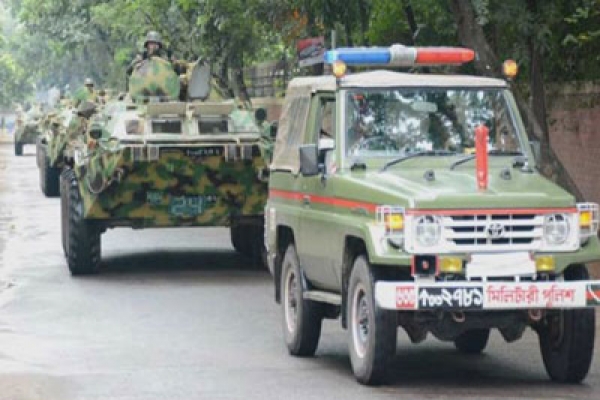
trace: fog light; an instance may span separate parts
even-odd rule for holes
[[[455,257],[446,257],[444,258],[440,258],[440,262],[439,267],[440,272],[457,274],[462,273],[463,269],[463,260],[459,258]]]
[[[540,256],[535,259],[536,268],[537,272],[553,272],[555,269],[555,261],[553,257],[551,256]]]

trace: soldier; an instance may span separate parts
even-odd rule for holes
[[[159,57],[168,60],[171,58],[169,52],[165,50],[163,46],[162,39],[159,33],[155,31],[149,31],[146,36],[144,43],[144,50],[142,54],[137,54],[133,61],[132,61],[127,69],[127,76],[131,75],[136,66],[144,60],[148,59],[151,57]]]
[[[75,105],[76,107],[83,102],[87,101],[96,102],[98,98],[97,94],[94,89],[94,81],[90,78],[86,78],[84,81],[84,87],[78,90],[77,91],[74,96]]]

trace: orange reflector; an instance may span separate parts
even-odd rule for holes
[[[517,63],[513,60],[508,59],[504,62],[502,67],[503,71],[503,73],[507,78],[511,79],[515,77],[518,73],[518,67]]]
[[[346,64],[342,61],[337,60],[339,61],[335,61],[332,65],[332,71],[334,76],[339,79],[345,76],[347,68]]]
[[[439,64],[460,64],[472,61],[475,55],[474,51],[470,49],[460,48],[432,47],[424,47],[420,48],[416,48],[417,52],[415,63],[418,64],[434,65]]]

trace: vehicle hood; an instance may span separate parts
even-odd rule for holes
[[[351,192],[349,197],[380,204],[388,204],[401,205],[408,208],[434,209],[439,208],[455,209],[474,208],[529,208],[552,207],[572,207],[575,203],[574,197],[552,182],[543,177],[537,172],[524,172],[517,168],[510,168],[510,177],[502,176],[502,168],[490,168],[488,186],[486,190],[478,190],[474,169],[451,170],[447,168],[433,170],[434,179],[426,179],[426,170],[419,168],[410,168],[401,170],[351,172],[341,179],[347,181],[343,184]],[[366,193],[370,193],[371,200],[364,197]]]

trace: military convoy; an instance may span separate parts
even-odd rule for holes
[[[267,196],[267,182],[266,163],[261,144],[261,133],[256,124],[252,110],[240,109],[231,102],[206,102],[210,89],[210,72],[207,65],[200,63],[191,64],[186,77],[186,93],[180,96],[180,80],[168,62],[157,56],[143,61],[134,71],[129,82],[130,102],[122,102],[114,109],[97,114],[90,119],[82,137],[84,145],[74,149],[72,165],[61,173],[62,240],[70,271],[74,274],[96,273],[100,263],[101,235],[106,229],[118,227],[147,228],[194,226],[231,226],[233,246],[240,252],[260,258],[263,245],[263,212]]]
[[[551,380],[577,383],[586,377],[592,360],[595,332],[595,306],[600,305],[600,281],[590,281],[585,264],[600,259],[597,203],[576,203],[574,197],[540,175],[535,166],[535,158],[509,87],[504,80],[458,75],[410,74],[383,70],[346,74],[346,64],[412,66],[419,64],[459,64],[474,59],[472,50],[443,48],[412,48],[396,45],[389,48],[338,49],[325,53],[335,75],[292,79],[287,90],[271,167],[265,229],[268,266],[274,278],[276,301],[281,304],[284,338],[291,355],[313,356],[318,346],[323,318],[339,318],[346,329],[352,369],[359,383],[378,384],[390,377],[390,364],[396,353],[397,329],[402,326],[413,343],[423,342],[429,333],[441,340],[453,342],[462,353],[479,353],[485,349],[491,329],[497,329],[508,343],[518,340],[528,326],[537,332],[543,361]]]
[[[536,157],[506,81],[461,75],[410,74],[383,70],[346,74],[347,64],[401,66],[460,64],[474,59],[472,50],[451,48],[413,48],[397,45],[386,48],[336,49],[324,55],[334,75],[293,79],[287,89],[274,147],[264,108],[279,109],[279,103],[253,101],[253,109],[234,101],[209,102],[210,68],[202,62],[190,63],[183,78],[176,75],[169,61],[153,56],[138,61],[132,72],[127,99],[98,104],[83,100],[76,110],[66,108],[48,117],[38,144],[41,189],[47,196],[61,195],[61,229],[63,249],[72,275],[97,273],[101,259],[101,234],[112,227],[147,228],[229,226],[234,249],[256,258],[264,257],[274,280],[276,302],[281,304],[284,340],[292,356],[313,356],[318,346],[323,318],[340,318],[347,335],[351,366],[357,380],[365,385],[386,382],[395,353],[398,327],[404,328],[413,344],[425,340],[429,333],[466,353],[483,352],[493,328],[508,342],[519,340],[528,327],[537,332],[544,365],[551,380],[576,383],[586,378],[592,359],[595,331],[594,307],[600,305],[600,281],[590,281],[585,263],[600,260],[599,207],[594,203],[576,203],[574,197],[540,175],[536,168]],[[14,146],[18,155],[30,138],[22,132]]]

